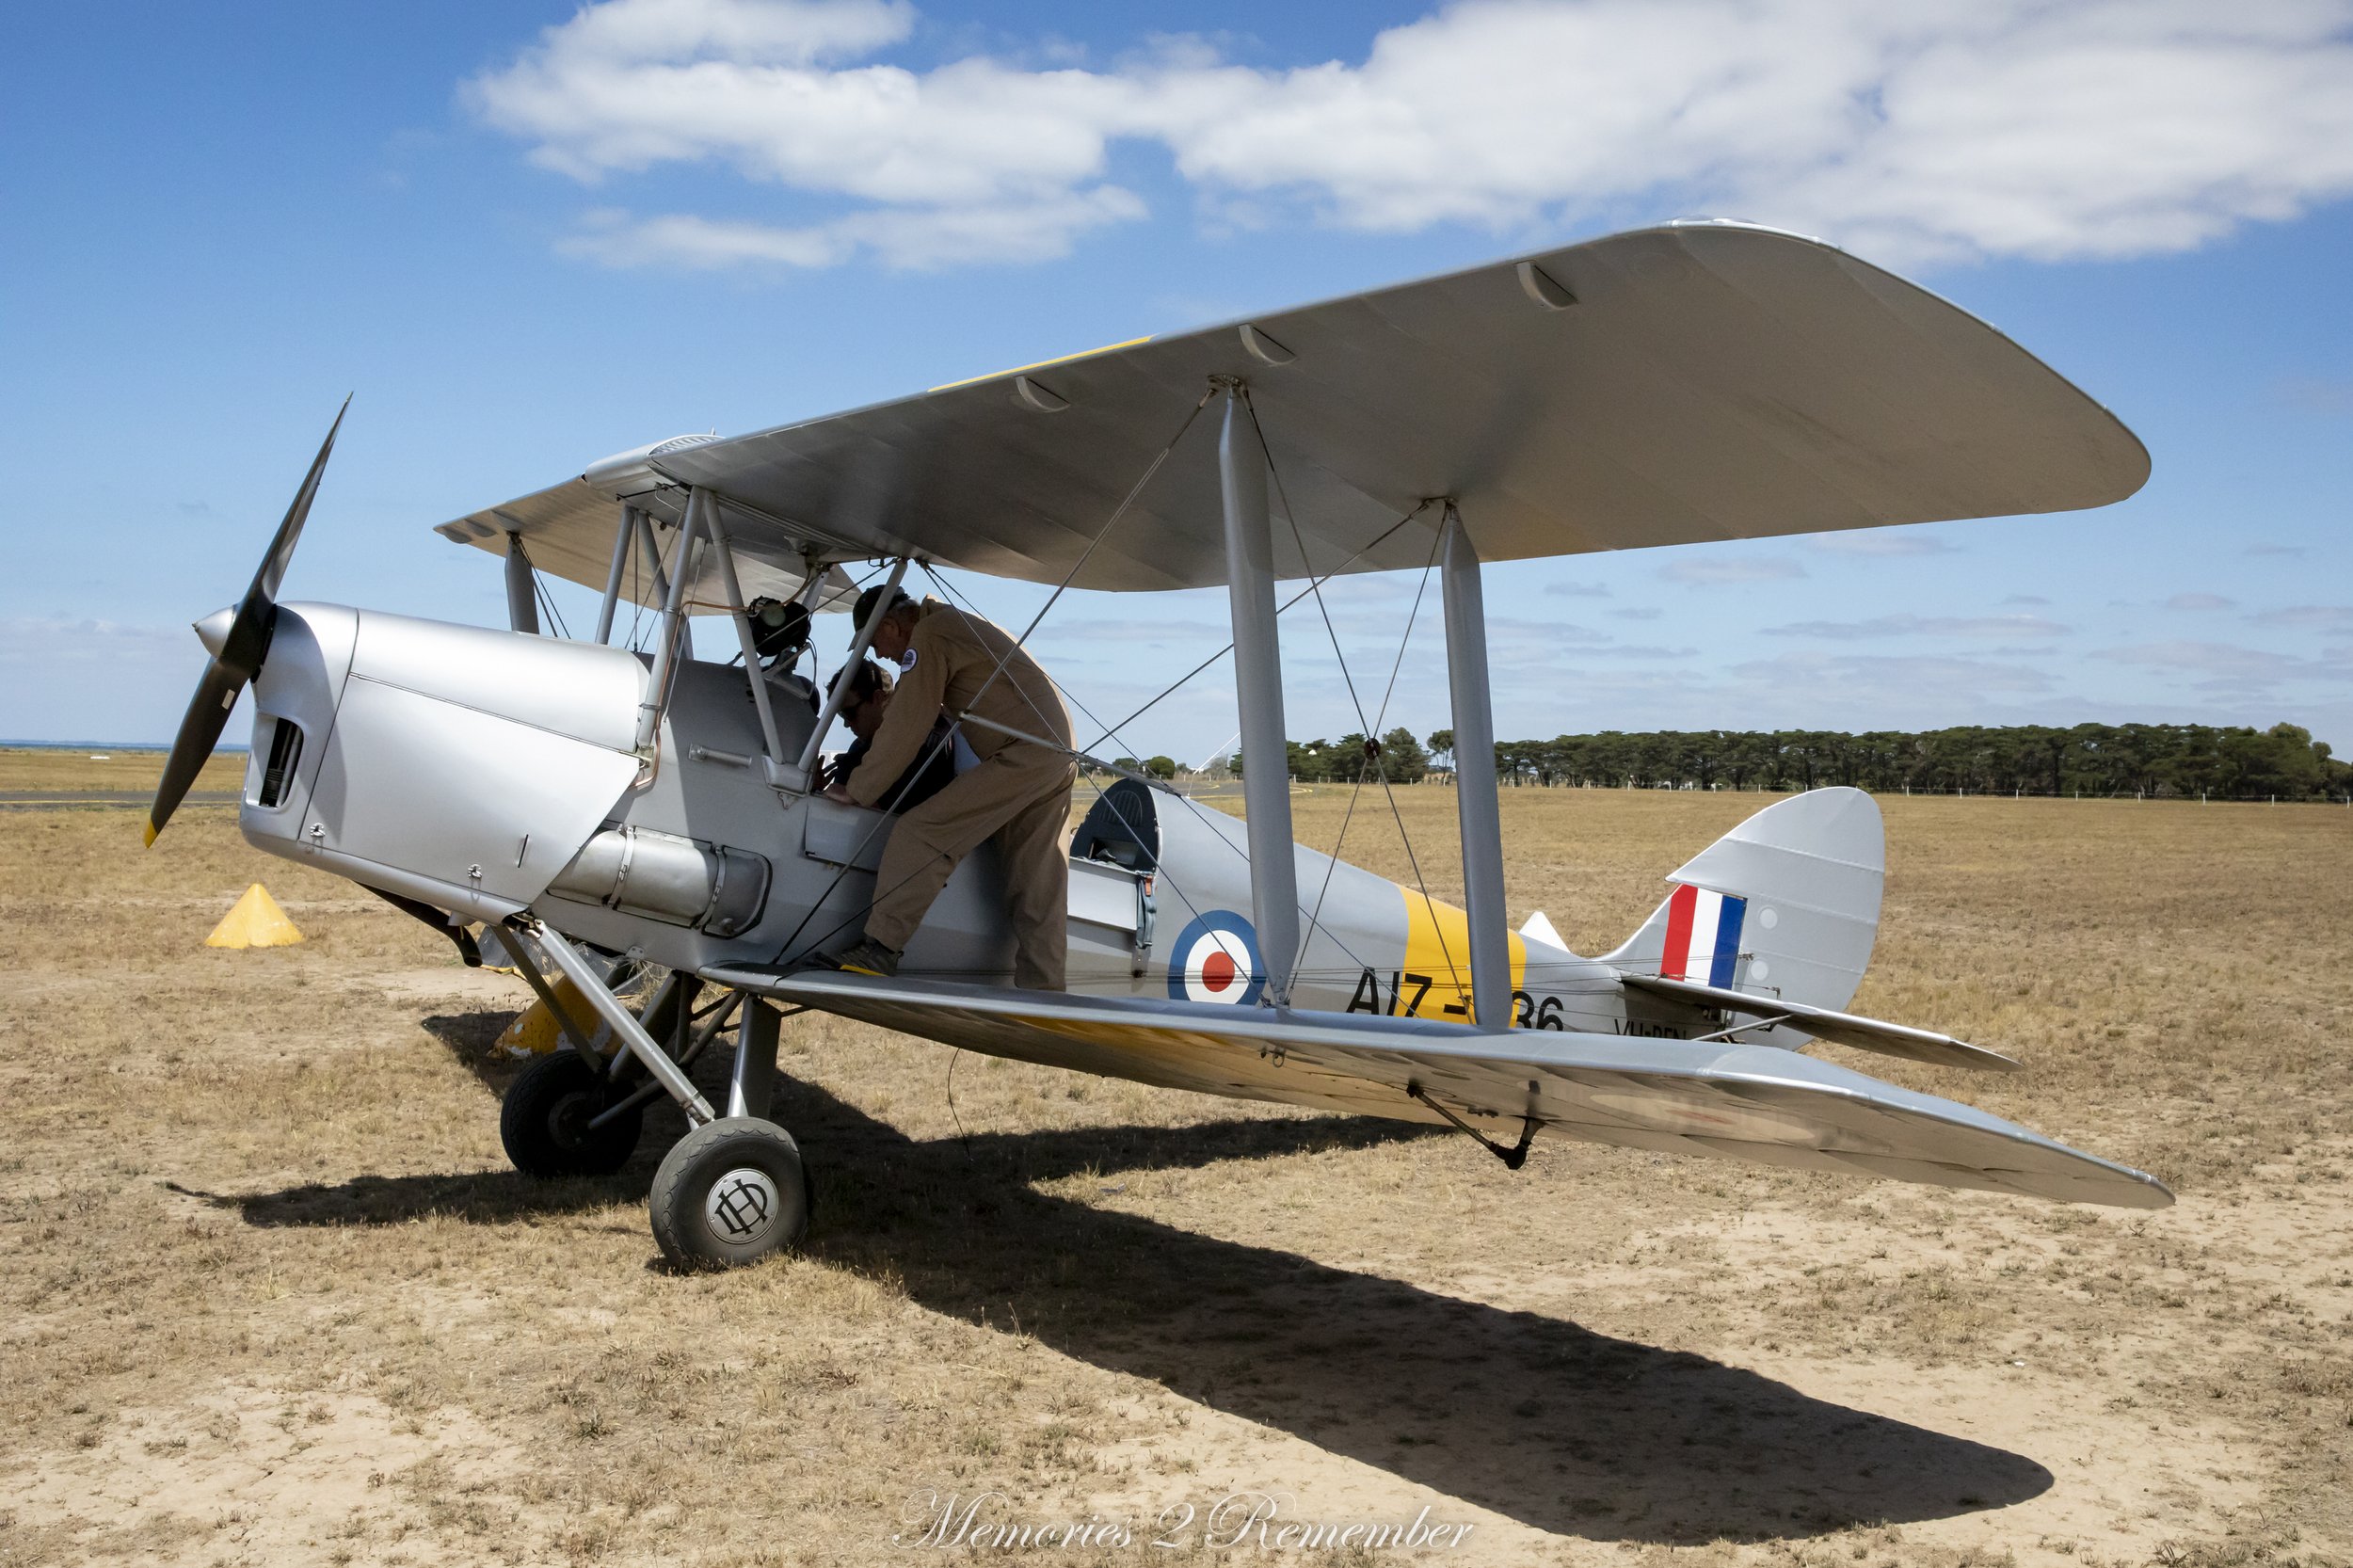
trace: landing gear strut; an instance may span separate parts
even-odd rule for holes
[[[501,1125],[517,1168],[536,1176],[610,1174],[625,1162],[637,1141],[643,1103],[666,1091],[684,1110],[691,1130],[664,1156],[648,1198],[652,1231],[665,1257],[676,1267],[728,1267],[749,1263],[797,1245],[807,1231],[811,1192],[796,1144],[787,1130],[768,1121],[780,1019],[776,1010],[748,993],[737,993],[693,1029],[694,977],[680,973],[642,1021],[629,1012],[578,951],[560,934],[521,917],[508,923],[521,940],[527,970],[542,950],[610,1029],[621,1050],[608,1068],[594,1053],[564,1049],[532,1065],[510,1089]],[[688,1080],[684,1068],[740,1006],[741,1017],[724,1115]],[[623,1096],[616,1094],[623,1057],[634,1058],[650,1080]],[[675,1058],[648,1029],[649,1023],[675,1036]]]

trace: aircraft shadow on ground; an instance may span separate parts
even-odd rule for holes
[[[2019,1454],[1829,1402],[1737,1367],[1590,1332],[1571,1321],[1465,1301],[1275,1250],[1215,1239],[1033,1190],[1036,1181],[1367,1146],[1430,1135],[1430,1129],[1369,1120],[1232,1120],[1184,1128],[1116,1127],[916,1142],[811,1083],[780,1081],[776,1114],[809,1152],[819,1197],[808,1250],[817,1257],[897,1272],[913,1299],[934,1311],[1020,1330],[1070,1357],[1160,1384],[1178,1395],[1542,1529],[1595,1540],[1673,1544],[1806,1537],[1866,1522],[1906,1523],[2004,1507],[2045,1492],[2050,1472]],[[641,1193],[681,1123],[664,1106],[630,1168],[609,1180],[534,1183],[509,1172],[360,1179],[214,1201],[258,1225],[399,1224],[431,1212],[486,1224],[600,1206]]]
[[[1327,1129],[1338,1148],[1445,1132],[1376,1122],[1218,1124],[1213,1128],[1104,1128],[1099,1151],[1074,1134],[999,1135],[918,1144],[813,1086],[794,1083],[778,1112],[823,1159],[824,1197],[808,1246],[819,1256],[895,1270],[915,1300],[938,1312],[1019,1328],[1071,1357],[1157,1382],[1184,1397],[1543,1529],[1597,1540],[1668,1543],[1808,1536],[1865,1522],[1903,1523],[2003,1507],[2045,1492],[2053,1478],[2040,1464],[2005,1450],[1815,1399],[1785,1384],[1705,1358],[1610,1337],[1542,1314],[1503,1310],[1275,1250],[1228,1241],[1036,1192],[1027,1185],[1080,1155],[1106,1176],[1146,1162],[1165,1139],[1250,1142],[1232,1128]]]

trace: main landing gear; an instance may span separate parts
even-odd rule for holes
[[[692,1128],[663,1159],[648,1199],[653,1234],[665,1257],[678,1268],[728,1267],[749,1263],[797,1245],[808,1230],[810,1189],[796,1144],[786,1130],[766,1119],[772,1096],[780,1016],[772,1007],[740,991],[696,1016],[697,980],[673,973],[646,1006],[642,1020],[624,1005],[580,952],[562,935],[536,924],[515,928],[524,973],[562,1025],[568,1045],[530,1065],[509,1088],[502,1109],[501,1136],[515,1168],[531,1176],[604,1176],[620,1170],[637,1146],[645,1104],[665,1091],[682,1106]],[[742,1015],[724,1117],[697,1091],[684,1072],[740,1009]],[[587,1044],[592,1036],[537,977],[536,947],[564,974],[606,1025],[620,1048],[608,1060]]]
[[[609,1176],[620,1170],[633,1152],[642,1132],[642,1104],[623,1104],[598,1061],[568,1048],[534,1060],[508,1088],[502,1104],[500,1136],[512,1164],[525,1176],[545,1178]]]
[[[658,1170],[648,1202],[653,1233],[666,1258],[679,1267],[723,1267],[750,1262],[800,1242],[808,1220],[808,1188],[796,1144],[783,1128],[756,1117],[728,1117],[696,1128],[670,1150]]]

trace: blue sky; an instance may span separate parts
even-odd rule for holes
[[[2099,513],[1550,562],[1489,577],[1498,731],[1515,737],[1609,728],[1861,728],[2113,719],[2300,724],[2353,753],[2353,5],[1859,5],[1838,0],[1166,8],[624,0],[613,5],[50,7],[21,15],[0,199],[0,339],[17,494],[0,616],[0,736],[132,740],[168,737],[203,659],[185,624],[239,592],[338,400],[358,394],[287,593],[464,620],[504,619],[496,563],[431,535],[431,524],[556,481],[604,454],[684,430],[757,428],[1099,344],[1349,291],[1664,217],[1716,213],[1817,232],[1916,279],[1998,325],[2124,417],[2153,450],[2155,476],[2139,497]],[[1065,600],[1038,645],[1080,704],[1113,717],[1224,640],[1222,595]],[[1352,670],[1380,685],[1402,634],[1412,576],[1350,582],[1332,600]],[[1357,727],[1320,629],[1302,610],[1287,622],[1291,729],[1303,739]],[[1206,755],[1235,728],[1224,671],[1206,676],[1107,748]],[[1426,607],[1390,716],[1423,732],[1447,722],[1434,602]],[[959,580],[1003,619],[1025,618],[1043,589]]]

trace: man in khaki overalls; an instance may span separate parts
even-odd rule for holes
[[[978,760],[945,788],[896,819],[886,842],[863,939],[836,959],[845,970],[887,976],[895,973],[902,951],[957,864],[980,843],[992,839],[1000,846],[1016,951],[1014,983],[1022,988],[1062,990],[1065,976],[1068,863],[1064,837],[1076,774],[1070,719],[1054,685],[1006,632],[985,620],[932,599],[920,604],[894,589],[896,597],[872,633],[872,648],[885,662],[907,661],[890,705],[863,759],[843,787],[826,791],[829,797],[867,807],[888,807],[885,792],[918,758],[943,711],[952,721],[968,712],[1052,743],[1057,750],[975,725],[961,731]],[[862,627],[885,591],[877,586],[859,599],[854,620]]]

